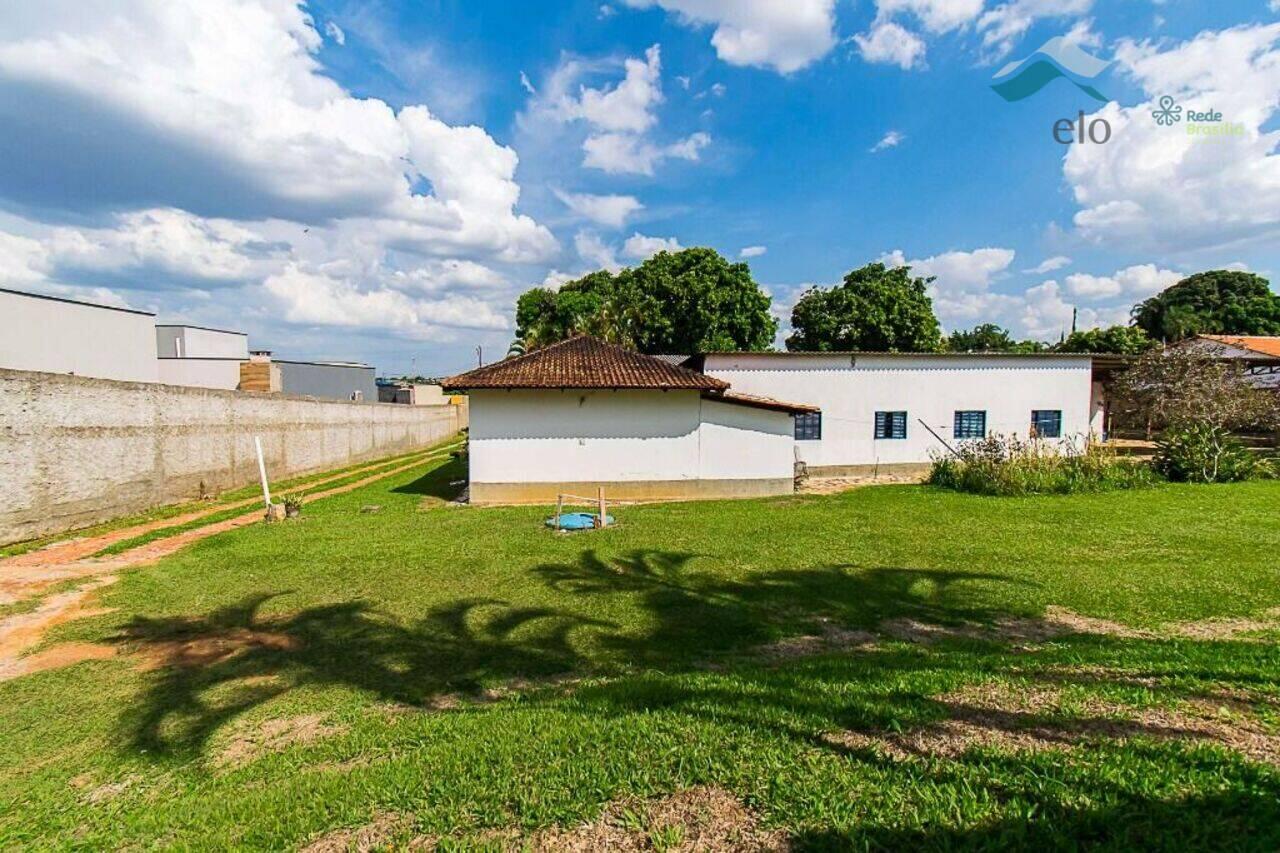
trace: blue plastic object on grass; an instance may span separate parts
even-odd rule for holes
[[[591,529],[595,527],[596,514],[581,512],[564,513],[559,516],[559,529],[570,530],[580,530]],[[556,516],[552,516],[546,522],[547,527],[557,528]],[[610,515],[605,515],[605,526],[614,525],[614,518]]]

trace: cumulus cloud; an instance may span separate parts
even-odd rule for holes
[[[1016,43],[1037,20],[1044,18],[1065,18],[1083,15],[1092,9],[1093,0],[1011,0],[994,7],[982,15],[977,24],[991,59],[996,59],[1007,55]],[[1070,32],[1068,39],[1082,45],[1096,45],[1098,39],[1090,30],[1087,24],[1082,28],[1077,24]]]
[[[768,252],[767,247],[762,245],[755,245],[742,248],[739,253],[739,257],[743,259],[748,259],[763,256]]]
[[[574,242],[575,250],[580,258],[590,267],[596,269],[602,268],[612,271],[620,270],[622,266],[618,261],[615,249],[604,242],[596,232],[584,229],[575,234]]]
[[[355,97],[326,74],[317,57],[324,38],[341,45],[348,35],[333,22],[319,27],[298,3],[271,0],[121,0],[106,14],[91,14],[76,0],[0,7],[0,107],[7,119],[0,139],[0,201],[15,214],[0,222],[0,272],[17,269],[7,280],[51,292],[93,281],[146,297],[162,308],[208,301],[209,310],[237,311],[207,297],[212,287],[234,288],[240,317],[284,318],[285,322],[328,324],[347,307],[356,326],[373,325],[382,308],[386,328],[412,338],[414,323],[437,331],[455,322],[467,328],[497,328],[493,294],[509,285],[491,266],[548,260],[559,248],[550,231],[519,211],[518,156],[478,126],[449,124],[423,104],[394,108],[380,99]],[[315,288],[317,307],[307,306],[308,289]]]
[[[1124,268],[1109,276],[1098,276],[1081,273],[1069,275],[1065,279],[1066,288],[1071,295],[1088,300],[1100,300],[1122,296],[1128,297],[1133,301],[1147,298],[1169,287],[1184,277],[1182,273],[1172,270],[1158,268],[1155,264],[1148,263]]]
[[[1147,94],[1147,101],[1128,108],[1112,102],[1093,115],[1110,122],[1113,132],[1108,144],[1071,146],[1064,159],[1064,177],[1079,207],[1073,222],[1084,236],[1099,243],[1136,244],[1163,251],[1204,248],[1276,237],[1280,232],[1280,132],[1273,128],[1280,103],[1280,23],[1202,32],[1191,40],[1179,43],[1121,41],[1116,47],[1116,64]],[[1185,124],[1157,126],[1152,114],[1159,96],[1173,96],[1184,109],[1215,110],[1223,115],[1219,126],[1235,124],[1239,133],[1205,140],[1187,134]]]
[[[905,70],[925,66],[926,45],[921,38],[900,25],[891,21],[877,21],[867,33],[854,35],[853,40],[862,56],[866,61],[874,63],[893,64]]]
[[[643,209],[644,205],[632,195],[601,195],[582,193],[571,193],[555,190],[556,196],[573,212],[598,224],[617,228],[622,226],[631,215]]]
[[[696,132],[673,142],[657,142],[653,138],[657,123],[656,109],[664,100],[661,90],[661,47],[655,45],[647,50],[644,61],[632,58],[623,60],[624,78],[616,84],[591,87],[580,82],[584,77],[601,75],[618,67],[617,61],[564,58],[517,120],[522,132],[542,141],[555,135],[559,126],[579,124],[587,127],[587,134],[581,144],[584,166],[613,174],[653,175],[660,162],[671,159],[696,161],[711,139],[706,132]]]
[[[658,7],[675,14],[678,20],[692,26],[713,26],[712,44],[721,60],[731,64],[769,67],[785,74],[801,69],[827,54],[836,45],[834,0],[764,0],[760,3],[741,0],[624,0],[632,8]]]
[[[585,154],[583,165],[612,174],[630,174],[653,175],[658,164],[669,159],[697,161],[702,150],[711,143],[710,136],[703,132],[697,132],[684,139],[665,146],[657,145],[642,137],[628,134],[602,134],[589,137],[583,144]]]
[[[679,251],[682,247],[676,238],[663,238],[643,235],[636,232],[624,242],[622,251],[624,256],[639,260],[645,260],[662,251],[674,252]]]

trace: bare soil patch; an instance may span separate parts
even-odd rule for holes
[[[875,645],[879,638],[872,632],[847,629],[826,623],[820,633],[785,638],[756,648],[753,655],[769,661],[781,662],[814,655]]]
[[[539,831],[506,849],[584,853],[591,851],[646,851],[658,849],[677,851],[782,851],[790,848],[786,835],[780,831],[763,829],[757,815],[732,793],[716,787],[697,787],[654,800],[625,800],[610,804],[596,821],[570,828],[552,828]]]
[[[797,491],[801,494],[818,495],[831,495],[867,486],[901,484],[918,484],[924,482],[928,477],[927,473],[907,473],[903,474],[893,474],[865,475],[842,477],[809,477],[801,482]]]
[[[900,761],[913,756],[954,757],[973,747],[995,747],[1011,750],[1065,750],[1100,740],[1125,741],[1137,737],[1216,743],[1263,763],[1280,764],[1280,736],[1265,730],[1253,716],[1210,699],[1193,699],[1173,708],[1136,708],[1093,697],[1064,701],[1062,690],[1037,686],[1015,687],[1004,684],[979,684],[936,698],[945,709],[948,718],[912,731],[898,733],[853,731],[830,733],[823,738],[829,743],[848,749],[871,749]]]
[[[150,641],[138,651],[137,656],[140,660],[139,669],[146,671],[172,667],[190,668],[220,663],[244,651],[252,649],[296,650],[300,645],[295,638],[281,633],[259,630],[236,628],[215,636],[204,635],[196,638],[186,639],[177,638],[163,641]]]
[[[298,716],[269,719],[251,728],[241,730],[215,758],[213,764],[222,769],[243,766],[268,753],[279,751],[291,746],[309,743],[346,733],[347,729],[344,725],[327,723],[327,714],[314,713]]]
[[[346,853],[353,851],[364,853],[386,846],[391,839],[406,826],[408,820],[405,816],[394,813],[379,814],[371,823],[361,827],[339,829],[323,835],[302,848],[302,853]]]

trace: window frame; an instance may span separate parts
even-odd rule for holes
[[[1031,434],[1033,438],[1058,439],[1062,437],[1062,410],[1042,409],[1040,410],[1031,410]],[[1040,415],[1048,415],[1053,416],[1056,421],[1056,430],[1051,434],[1040,431]]]
[[[908,410],[884,410],[874,412],[873,431],[873,440],[906,440],[908,436]],[[898,435],[895,427],[899,417],[901,429]]]
[[[953,440],[968,440],[983,439],[987,437],[987,410],[954,410],[953,431]],[[972,422],[976,417],[980,417],[980,425],[976,431]]]
[[[793,441],[822,441],[822,411],[798,413],[793,415]]]

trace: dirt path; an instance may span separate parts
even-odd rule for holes
[[[263,511],[258,507],[241,515],[160,538],[113,556],[96,559],[87,558],[112,544],[163,527],[181,524],[232,508],[258,503],[257,498],[191,514],[144,524],[27,553],[0,561],[0,604],[14,604],[38,598],[54,586],[70,580],[88,580],[74,589],[49,595],[32,610],[0,619],[0,681],[43,669],[55,668],[87,659],[107,657],[113,653],[109,648],[80,643],[60,645],[23,658],[23,653],[39,643],[47,629],[65,622],[109,612],[89,606],[88,599],[101,589],[115,582],[122,571],[154,563],[201,539],[263,521]],[[406,463],[349,483],[307,495],[308,502],[348,492],[447,457],[452,448],[435,449]],[[309,486],[344,478],[378,466],[373,465],[313,482]]]
[[[47,565],[54,563],[64,563],[84,559],[114,544],[163,528],[185,524],[234,508],[255,506],[261,502],[261,497],[253,497],[225,503],[215,503],[187,513],[138,524],[83,538],[73,538],[8,558],[0,559],[0,575],[11,568]],[[375,469],[386,463],[386,459],[307,482],[299,487],[306,489]],[[416,461],[439,451],[434,449],[412,457]],[[0,604],[12,603],[0,595]]]

